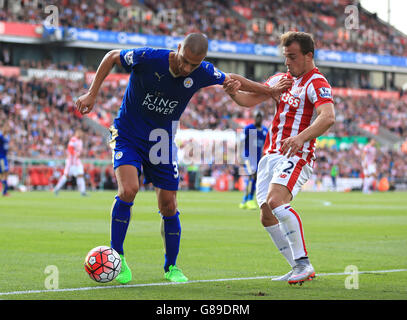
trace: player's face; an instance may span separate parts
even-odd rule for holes
[[[262,121],[263,119],[261,115],[257,115],[255,118],[255,124],[256,126],[260,126],[262,123]]]
[[[82,138],[83,134],[84,133],[80,130],[77,130],[75,133],[75,134],[78,138]]]
[[[287,67],[287,71],[294,77],[299,77],[303,75],[303,74],[307,72],[307,67],[309,60],[309,55],[313,56],[311,52],[305,55],[301,51],[299,43],[293,42],[288,46],[283,48],[283,54],[285,58],[285,64]]]
[[[191,73],[197,68],[198,68],[201,63],[205,57],[204,55],[195,55],[191,52],[189,48],[187,47],[179,46],[178,51],[177,58],[179,75],[185,77],[189,75]]]

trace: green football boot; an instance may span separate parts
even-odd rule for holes
[[[124,255],[120,254],[119,253],[121,260],[121,270],[119,274],[116,278],[117,281],[122,284],[126,284],[131,281],[132,277],[132,275],[131,271],[126,262]]]
[[[243,202],[245,203],[240,203],[239,206],[240,209],[247,209],[247,202]]]
[[[252,210],[256,209],[258,208],[257,204],[254,200],[250,200],[246,202],[247,208],[247,209]]]
[[[181,270],[176,267],[177,266],[170,265],[169,267],[169,271],[164,274],[165,279],[166,279],[172,282],[187,282],[188,280],[188,278],[183,274]]]

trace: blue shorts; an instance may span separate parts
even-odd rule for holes
[[[7,159],[6,157],[0,157],[0,174],[3,173],[8,172],[9,170]]]
[[[153,186],[161,189],[174,191],[178,190],[179,182],[179,175],[177,157],[177,149],[174,143],[171,141],[171,146],[168,151],[168,156],[164,156],[158,159],[154,155],[156,154],[157,146],[157,142],[147,142],[142,140],[132,141],[129,140],[120,136],[118,130],[112,126],[110,129],[111,135],[110,146],[112,150],[112,160],[114,169],[122,165],[134,165],[138,170],[139,177],[142,171],[144,175],[144,184],[152,183]],[[162,156],[159,152],[157,156]]]

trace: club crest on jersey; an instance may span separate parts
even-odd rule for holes
[[[303,87],[298,87],[296,88],[292,90],[291,89],[291,93],[294,97],[298,97],[301,93],[303,89]]]
[[[125,62],[129,65],[132,65],[133,63],[133,51],[130,51],[126,53],[124,57]]]
[[[189,77],[187,77],[184,81],[184,86],[185,88],[189,88],[192,87],[193,83],[193,79]]]
[[[332,98],[331,89],[326,87],[322,87],[320,88],[319,89],[319,96],[322,98]]]
[[[123,154],[124,153],[120,151],[115,154],[115,159],[118,160],[122,158]]]

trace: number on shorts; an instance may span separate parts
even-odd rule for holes
[[[286,168],[282,171],[288,174],[291,174],[291,170],[294,166],[294,163],[292,161],[288,161],[289,167]]]
[[[175,160],[172,164],[173,164],[174,170],[174,178],[175,178],[177,179],[179,175],[178,164]]]

